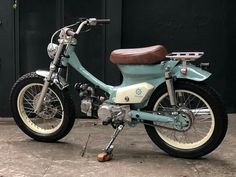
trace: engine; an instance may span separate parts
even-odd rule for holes
[[[96,116],[95,112],[96,113],[98,108],[101,103],[102,97],[97,97],[95,96],[95,92],[94,88],[90,86],[87,84],[78,83],[74,86],[77,91],[78,91],[79,95],[81,98],[81,112],[85,113],[88,116]]]
[[[98,112],[98,117],[103,121],[105,121],[109,119],[113,122],[131,122],[131,118],[129,117],[128,113],[130,110],[130,106],[128,105],[117,105],[111,104],[107,102],[105,102],[99,107]]]
[[[131,118],[129,117],[128,113],[130,110],[130,106],[128,105],[122,105],[112,104],[106,101],[103,101],[106,99],[103,97],[99,97],[95,96],[95,92],[94,89],[86,84],[76,84],[75,87],[79,92],[80,97],[82,98],[81,101],[81,112],[85,113],[88,116],[98,116],[98,118],[102,120],[103,124],[106,125],[111,124],[116,127],[116,126],[124,123],[125,122],[131,122]]]
[[[92,116],[92,112],[93,106],[92,108],[93,100],[89,98],[85,98],[81,100],[81,112],[85,113],[87,116]]]

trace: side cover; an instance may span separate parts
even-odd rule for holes
[[[136,84],[124,87],[118,88],[116,93],[116,97],[113,97],[113,99],[114,103],[125,104],[132,104],[144,102],[145,100],[149,99],[149,98],[152,93],[154,89],[154,86],[145,82],[144,83]]]

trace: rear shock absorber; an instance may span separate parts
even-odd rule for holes
[[[169,95],[170,101],[171,106],[176,107],[177,102],[176,99],[177,101],[176,97],[173,83],[173,78],[169,67],[168,66],[165,70],[165,77],[167,89]]]

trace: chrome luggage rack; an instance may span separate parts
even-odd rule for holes
[[[176,60],[187,61],[193,61],[197,59],[202,57],[204,54],[204,52],[173,52],[169,54],[165,57],[167,58]]]
[[[173,52],[169,54],[165,57],[170,59],[182,61],[182,66],[181,73],[185,75],[187,74],[188,70],[188,62],[190,61],[194,61],[199,58],[201,58],[204,54],[204,52]]]

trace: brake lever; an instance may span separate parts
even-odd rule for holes
[[[80,17],[79,20],[80,23],[86,21],[88,19],[85,17]]]
[[[92,28],[90,26],[89,28],[82,31],[79,33],[85,33],[91,31]]]

